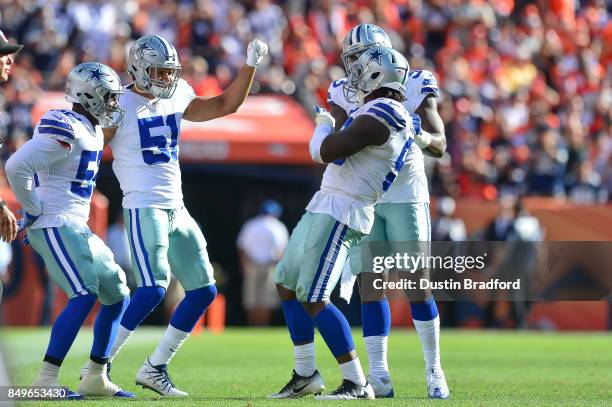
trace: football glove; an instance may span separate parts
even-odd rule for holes
[[[249,43],[247,49],[247,55],[246,64],[252,67],[257,67],[262,60],[264,56],[268,51],[268,47],[266,43],[258,39],[255,39]]]

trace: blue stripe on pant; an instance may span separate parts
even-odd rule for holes
[[[145,247],[140,226],[139,215],[139,209],[129,209],[130,223],[130,240],[132,248],[132,251],[138,267],[142,281],[142,286],[155,286],[155,279],[152,272],[148,257],[148,253]]]
[[[334,251],[333,257],[331,261],[322,284],[317,301],[322,301],[326,288],[328,282],[335,265],[336,259],[337,261],[338,254],[341,248],[344,237],[348,229],[347,225],[343,225],[340,235],[335,245],[332,245],[332,248]]]
[[[310,303],[315,297],[316,292],[316,301],[321,301],[325,292],[325,287],[332,273],[338,253],[340,250],[342,242],[348,228],[346,225],[343,225],[336,221],[333,227],[324,250],[321,256],[317,271],[313,280],[307,299]],[[332,258],[327,261],[331,250],[333,250]],[[319,288],[318,294],[316,291],[318,286]],[[340,231],[338,229],[341,224]]]
[[[46,228],[42,229],[49,248],[58,266],[69,283],[75,295],[87,295],[89,293],[79,275],[77,270],[62,241],[59,232],[56,228]],[[51,230],[52,235],[49,234],[49,230]]]

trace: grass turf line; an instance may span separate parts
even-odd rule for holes
[[[450,388],[452,401],[427,401],[426,396],[422,355],[417,336],[412,330],[393,330],[389,342],[389,363],[395,386],[396,400],[359,401],[359,406],[406,406],[442,403],[454,406],[475,406],[612,405],[612,334],[564,334],[488,331],[458,331],[444,330],[441,339],[443,365]],[[229,329],[222,335],[202,334],[189,339],[171,363],[169,371],[177,387],[190,393],[189,399],[164,399],[134,384],[134,376],[144,360],[154,349],[164,330],[157,328],[139,328],[113,363],[112,379],[126,390],[137,393],[138,400],[129,401],[130,405],[188,406],[193,405],[227,406],[346,405],[346,402],[317,402],[310,397],[299,400],[280,401],[266,400],[265,396],[280,389],[289,378],[293,364],[292,346],[285,329]],[[49,329],[23,329],[3,328],[1,342],[16,384],[28,386],[36,375],[48,340]],[[92,340],[91,330],[84,329],[79,335],[60,371],[60,383],[76,391],[80,369],[87,360]],[[317,336],[317,362],[329,391],[340,383],[339,369],[321,338]],[[360,331],[354,330],[354,337],[362,363],[367,372],[367,358]],[[86,406],[126,405],[126,400],[97,399],[85,401]],[[28,402],[21,405],[61,405],[66,403],[50,402]]]

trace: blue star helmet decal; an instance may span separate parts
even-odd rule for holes
[[[101,71],[99,66],[95,67],[97,68],[86,70],[89,72],[89,76],[86,81],[93,80],[97,80],[98,84],[102,84],[101,79],[104,77],[110,77],[112,76],[108,74],[102,71]]]
[[[370,59],[368,60],[368,64],[369,62],[374,60],[380,65],[382,64],[381,57],[386,54],[382,52],[381,51],[379,47],[377,47],[372,50],[374,51],[369,53],[370,57]]]
[[[150,42],[152,41],[152,37],[145,42],[141,44],[141,49],[144,50],[149,50],[153,51],[154,49],[155,48],[151,47]]]

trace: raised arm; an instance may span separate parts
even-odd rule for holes
[[[341,131],[333,132],[334,121],[331,115],[319,107],[315,117],[317,124],[310,143],[310,149],[311,157],[316,161],[322,163],[328,163],[348,157],[360,151],[364,148],[371,145],[382,145],[388,140],[390,133],[388,128],[379,121],[370,116],[364,115],[358,117],[350,123],[348,127]]]
[[[195,97],[188,106],[184,112],[183,119],[195,122],[201,122],[228,115],[237,111],[246,98],[250,90],[257,66],[267,52],[267,44],[255,38],[249,45],[247,49],[247,60],[245,66],[243,66],[234,80],[222,94],[211,98]]]
[[[415,141],[425,154],[434,157],[438,158],[442,157],[446,150],[447,146],[444,124],[438,112],[436,99],[434,95],[428,95],[423,101],[416,111],[421,120],[422,133],[415,136]]]

